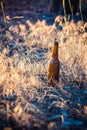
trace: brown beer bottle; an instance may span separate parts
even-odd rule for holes
[[[52,48],[52,55],[48,65],[48,73],[47,77],[48,79],[47,80],[48,84],[53,84],[54,82],[59,80],[59,71],[60,63],[58,59],[58,42],[55,38],[54,43],[54,44]]]

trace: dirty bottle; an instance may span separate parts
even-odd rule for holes
[[[50,60],[48,64],[48,68],[47,81],[48,84],[53,83],[56,81],[58,82],[59,78],[59,73],[60,63],[58,59],[58,42],[56,38],[54,41],[54,43],[52,49],[52,55]]]

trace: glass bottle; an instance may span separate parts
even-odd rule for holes
[[[56,81],[58,82],[59,78],[59,73],[60,63],[58,59],[58,42],[55,38],[54,43],[52,49],[52,55],[50,60],[48,64],[48,69],[47,80],[48,84],[52,83]]]

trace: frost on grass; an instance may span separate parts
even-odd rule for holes
[[[0,54],[0,86],[2,86],[3,90],[1,97],[8,102],[8,106],[7,113],[11,114],[18,123],[23,126],[27,124],[29,128],[34,125],[39,127],[45,123],[48,123],[59,118],[63,121],[60,122],[63,123],[64,113],[64,108],[67,112],[67,109],[71,114],[73,110],[74,115],[81,115],[83,102],[82,103],[82,98],[85,102],[84,94],[85,96],[86,92],[83,88],[87,89],[87,33],[87,24],[81,23],[80,22],[76,23],[72,21],[67,23],[57,21],[58,18],[56,18],[56,22],[52,25],[48,26],[45,20],[41,21],[39,20],[33,25],[28,19],[26,22],[30,30],[29,34],[25,31],[25,27],[23,25],[22,33],[20,32],[20,36],[24,37],[24,43],[20,43],[15,41],[17,46],[14,50],[13,55],[9,56],[10,48],[5,48]],[[59,83],[56,83],[54,87],[47,85],[47,67],[49,59],[51,56],[53,42],[56,37],[59,42],[59,49],[60,71],[60,76]],[[17,25],[11,27],[12,31],[14,31]],[[55,124],[55,123],[48,124],[48,128]],[[26,32],[26,39],[24,34],[22,34]],[[57,117],[55,115],[61,115]],[[80,86],[82,88],[80,91]],[[19,26],[22,28],[22,25]],[[61,29],[58,27],[61,26]],[[9,32],[9,36],[11,35]]]

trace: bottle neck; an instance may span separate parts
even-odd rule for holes
[[[56,44],[54,44],[52,50],[52,58],[57,59],[58,59],[58,43]]]
[[[54,41],[54,44],[52,50],[53,48],[52,53],[52,58],[57,59],[58,59],[58,42],[56,38]]]

